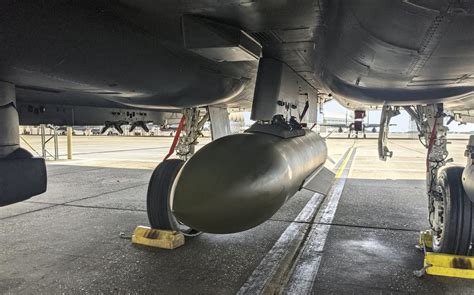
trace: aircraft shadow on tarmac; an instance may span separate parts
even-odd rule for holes
[[[0,209],[0,239],[4,241],[1,256],[0,288],[5,291],[48,292],[52,291],[131,292],[170,292],[233,293],[239,289],[282,233],[298,214],[314,193],[306,190],[300,191],[267,222],[251,230],[236,234],[222,235],[205,234],[187,241],[184,247],[171,251],[132,246],[130,241],[119,237],[120,232],[131,233],[135,226],[148,224],[145,206],[147,182],[152,170],[59,165],[49,165],[49,172],[52,176],[48,192],[25,202]],[[474,286],[473,282],[436,277],[416,278],[411,272],[422,267],[422,254],[414,247],[419,231],[427,228],[423,180],[384,180],[348,178],[326,242],[314,290],[320,292],[390,291],[415,292],[466,291]]]

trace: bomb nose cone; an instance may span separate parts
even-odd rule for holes
[[[173,194],[172,211],[178,219],[187,225],[199,230],[212,233],[228,233],[242,231],[253,227],[269,218],[284,203],[286,196],[274,197],[274,190],[284,191],[284,183],[278,183],[277,175],[289,174],[286,168],[280,170],[275,161],[271,160],[271,141],[264,141],[252,134],[244,134],[225,137],[204,147],[185,164],[175,180]],[[270,190],[266,187],[270,184],[274,189]]]
[[[292,139],[283,139],[269,134],[245,133],[221,138],[207,145],[200,150],[186,163],[178,174],[173,185],[171,207],[176,218],[188,226],[201,231],[211,233],[232,233],[246,230],[256,226],[271,217],[300,187],[306,177],[324,163],[326,156],[325,143],[314,133]]]

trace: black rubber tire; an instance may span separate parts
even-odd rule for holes
[[[162,162],[156,167],[151,177],[148,188],[147,197],[147,211],[150,224],[152,228],[170,230],[180,231],[188,235],[197,235],[199,232],[188,227],[180,226],[180,224],[171,212],[170,203],[170,195],[173,183],[179,171],[184,163],[184,161],[179,159],[170,159]]]
[[[444,214],[443,218],[444,228],[442,232],[438,243],[433,243],[433,248],[435,252],[469,256],[473,255],[472,246],[474,239],[474,228],[473,224],[474,214],[474,205],[464,191],[462,184],[462,174],[464,167],[454,166],[449,166],[440,170],[438,174],[438,184],[441,188],[443,196],[444,208]]]

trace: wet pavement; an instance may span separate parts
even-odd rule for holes
[[[203,234],[195,238],[187,239],[185,246],[172,251],[135,246],[118,236],[122,232],[130,234],[136,226],[148,224],[145,208],[146,190],[152,170],[167,152],[171,138],[76,137],[74,139],[75,160],[48,162],[49,183],[47,192],[22,203],[0,208],[0,293],[47,294],[107,293],[174,294],[235,294],[245,284],[289,227],[315,193],[305,190],[299,192],[267,222],[251,230],[242,233],[226,235]],[[380,162],[376,154],[377,144],[376,140],[328,139],[330,158],[339,164],[351,145],[355,148],[352,160],[347,164],[344,184],[331,223],[323,224],[319,218],[321,211],[308,225],[308,229],[323,225],[327,232],[319,255],[320,261],[311,284],[312,292],[319,294],[362,293],[366,294],[395,293],[474,293],[474,281],[436,277],[416,278],[412,272],[422,267],[423,256],[415,247],[419,230],[427,229],[423,163],[425,155],[423,148],[417,141],[397,139],[390,142],[395,156],[387,162]],[[463,152],[466,140],[453,140],[450,149],[455,161],[464,164]],[[306,235],[295,255],[302,253],[305,245],[318,235]],[[289,278],[296,267],[290,261],[283,277]],[[39,137],[29,136],[28,140],[35,146]],[[286,281],[282,278],[280,290],[285,290]],[[304,259],[296,259],[297,263],[305,263]],[[209,142],[204,137],[200,143]],[[62,154],[64,145],[60,144]]]
[[[360,293],[368,294],[403,293],[434,294],[474,294],[474,281],[461,279],[426,276],[418,279],[412,272],[423,267],[423,256],[415,246],[420,230],[428,229],[424,174],[423,165],[425,157],[424,150],[417,141],[392,140],[389,144],[395,155],[386,162],[379,161],[376,152],[375,141],[360,140],[356,142],[357,152],[349,174],[324,248],[320,268],[313,289],[313,293],[322,294]],[[455,163],[464,165],[463,152],[467,141],[459,140],[451,140],[452,144],[448,148]]]

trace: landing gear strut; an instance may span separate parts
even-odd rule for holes
[[[176,152],[180,159],[185,161],[189,159],[194,153],[197,142],[198,137],[202,135],[202,130],[204,125],[209,119],[209,115],[208,111],[201,119],[200,113],[201,114],[200,110],[196,108],[191,108],[189,109],[184,109],[183,114],[185,122],[183,127],[181,136],[179,138],[178,143],[176,147]]]
[[[200,232],[186,226],[178,221],[173,214],[171,210],[172,206],[172,192],[174,180],[187,159],[189,159],[194,153],[197,140],[200,135],[205,122],[210,118],[208,113],[201,117],[199,109],[195,108],[183,110],[183,118],[180,127],[177,131],[175,140],[176,142],[176,153],[180,159],[166,159],[156,167],[150,180],[147,196],[147,211],[150,224],[152,228],[177,231],[181,232],[188,236],[194,236],[199,234]],[[172,148],[170,155],[175,151]]]
[[[389,150],[387,145],[389,128],[391,119],[396,116],[400,114],[399,108],[388,106],[387,105],[383,107],[381,115],[378,142],[378,152],[380,160],[385,161],[393,156],[393,152]]]
[[[448,129],[444,124],[443,104],[411,107],[404,107],[417,124],[420,140],[427,149],[426,168],[426,181],[428,200],[429,222],[433,235],[433,250],[437,252],[461,255],[472,255],[472,245],[474,241],[474,207],[463,187],[462,178],[464,167],[450,166],[442,167],[453,160],[448,158],[447,143],[446,136]]]

